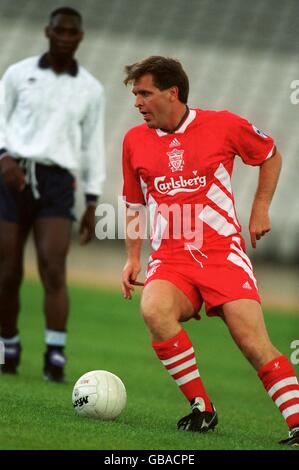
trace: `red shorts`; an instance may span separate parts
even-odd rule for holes
[[[253,299],[261,303],[251,263],[245,252],[244,242],[240,236],[233,236],[216,245],[204,251],[193,248],[177,255],[172,254],[166,259],[164,255],[159,257],[159,253],[154,253],[150,259],[147,270],[145,285],[154,280],[166,280],[172,283],[177,287],[189,298],[193,305],[195,315],[199,312],[204,302],[207,315],[212,316],[219,314],[219,307],[228,302],[239,299]]]

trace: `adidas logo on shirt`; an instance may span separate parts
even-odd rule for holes
[[[244,289],[252,290],[252,288],[247,280],[242,286]]]
[[[181,145],[177,138],[174,138],[169,145],[170,148],[176,147]]]

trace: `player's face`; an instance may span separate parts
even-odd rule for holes
[[[67,58],[73,56],[77,48],[83,37],[83,32],[81,28],[81,24],[79,19],[75,16],[70,15],[58,14],[52,20],[50,24],[46,28],[46,36],[50,42],[50,50],[53,55],[58,56],[62,58]]]
[[[170,88],[162,91],[155,86],[153,82],[153,78],[151,74],[146,74],[134,82],[132,91],[136,98],[135,101],[135,105],[143,116],[145,123],[151,128],[168,128],[168,125],[172,109],[172,102]]]

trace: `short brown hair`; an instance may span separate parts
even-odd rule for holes
[[[185,104],[187,103],[189,92],[189,80],[181,64],[178,60],[161,56],[151,56],[131,65],[125,66],[125,71],[127,75],[124,81],[125,85],[139,79],[146,74],[152,74],[154,85],[161,90],[165,90],[173,86],[178,86],[178,96],[180,101]]]

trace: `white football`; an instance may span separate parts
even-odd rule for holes
[[[72,396],[73,407],[78,415],[103,420],[112,420],[119,416],[125,407],[127,398],[125,386],[119,377],[110,372],[102,370],[94,370],[86,373],[79,378],[75,384],[73,389]]]

